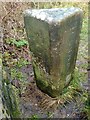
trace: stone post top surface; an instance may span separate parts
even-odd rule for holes
[[[70,8],[58,8],[44,9],[28,9],[24,11],[24,16],[30,16],[41,20],[45,21],[49,23],[54,22],[56,23],[61,21],[67,17],[69,17],[75,14],[76,14],[80,13],[78,14],[82,13],[82,10],[79,8],[72,7]]]

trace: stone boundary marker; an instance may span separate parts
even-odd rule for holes
[[[14,93],[15,92],[10,83],[9,84],[8,73],[10,70],[8,68],[8,67],[3,66],[3,62],[2,64],[3,58],[3,53],[4,55],[3,50],[3,27],[0,27],[0,120],[3,119],[11,119],[13,117],[19,117],[20,115],[19,108],[18,110],[17,104],[16,97]]]
[[[38,87],[43,91],[53,97],[59,97],[65,87],[68,86],[71,80],[73,72],[74,72],[75,64],[77,56],[79,41],[80,37],[79,36],[81,28],[82,22],[82,10],[78,8],[70,7],[72,8],[62,8],[42,9],[29,9],[24,12],[24,19],[26,31],[30,48],[30,50],[32,53],[32,58],[35,76],[36,82]]]

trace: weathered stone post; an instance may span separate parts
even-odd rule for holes
[[[31,52],[32,50],[33,56],[33,62],[35,77],[37,85],[40,89],[48,94],[53,97],[56,97],[60,95],[65,86],[67,86],[70,81],[72,73],[73,73],[75,67],[75,63],[77,55],[78,48],[79,42],[79,35],[81,27],[82,19],[82,11],[81,9],[72,7],[73,8],[64,8],[58,9],[60,8],[48,9],[30,9],[25,11],[24,14],[24,19],[26,31],[27,34],[30,47]]]

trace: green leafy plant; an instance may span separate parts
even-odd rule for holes
[[[11,76],[13,79],[18,78],[19,80],[23,78],[23,74],[19,71],[16,70],[18,69],[12,68],[11,71]]]
[[[5,40],[7,44],[13,44],[17,46],[15,47],[21,47],[27,45],[28,45],[28,41],[24,40],[26,39],[21,39],[17,41],[17,40],[13,38],[9,38],[8,40],[8,38]]]
[[[30,62],[29,62],[23,58],[20,58],[18,61],[16,66],[19,68],[28,64],[30,64]]]
[[[39,120],[39,119],[38,115],[35,114],[31,116],[33,117],[30,118],[30,120]]]
[[[22,39],[18,41],[15,39],[13,39],[12,42],[14,44],[18,47],[21,47],[25,45],[28,45],[28,42],[26,40]]]

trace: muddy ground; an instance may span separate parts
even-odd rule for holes
[[[51,98],[51,97],[44,93],[40,90],[38,88],[35,82],[35,80],[33,74],[33,69],[31,64],[28,65],[23,67],[22,66],[21,71],[22,73],[27,75],[27,80],[29,84],[27,86],[23,94],[21,91],[21,102],[20,107],[23,115],[21,115],[25,118],[31,117],[33,116],[37,116],[39,118],[79,118],[80,120],[83,119],[87,119],[87,117],[86,113],[85,113],[81,111],[85,106],[83,103],[82,99],[80,99],[80,95],[77,95],[75,99],[74,99],[69,102],[63,103],[63,101],[59,101],[60,99]]]

